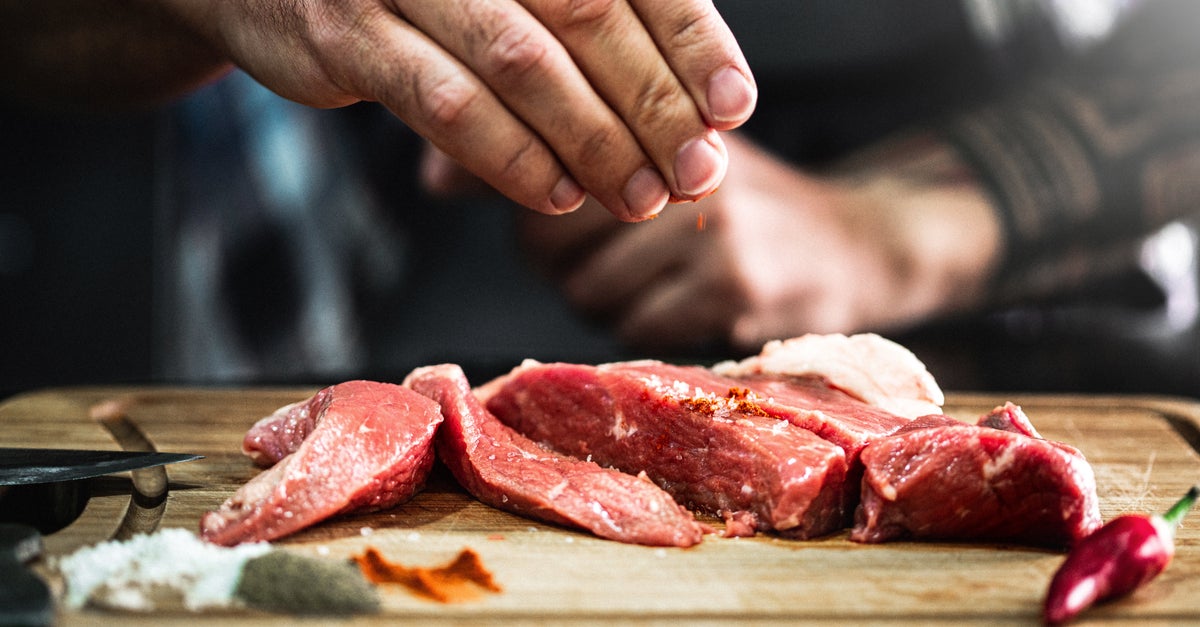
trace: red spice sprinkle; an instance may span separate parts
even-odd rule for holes
[[[753,400],[753,395],[749,390],[735,387],[729,389],[725,398],[716,400],[705,397],[696,397],[680,399],[680,405],[690,410],[702,413],[714,414],[720,409],[734,409],[748,414],[766,417],[771,415]]]
[[[701,231],[705,230],[706,222],[706,215],[702,212],[697,213],[696,231]]]
[[[492,575],[483,565],[478,555],[471,549],[463,549],[455,559],[447,565],[433,568],[409,567],[388,560],[374,547],[366,547],[364,554],[352,557],[366,579],[375,584],[395,583],[403,585],[416,594],[444,603],[466,600],[478,596],[480,588],[498,593],[503,590],[494,580]]]

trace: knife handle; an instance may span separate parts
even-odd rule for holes
[[[42,539],[37,530],[27,525],[0,523],[0,627],[19,626],[48,626],[53,622],[54,614],[51,593],[46,583],[29,568],[27,564],[42,555]]]

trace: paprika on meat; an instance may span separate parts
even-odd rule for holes
[[[1200,495],[1200,485],[1196,485],[1163,515],[1124,515],[1114,519],[1078,542],[1053,577],[1045,601],[1043,617],[1047,624],[1059,624],[1070,620],[1094,603],[1128,594],[1153,579],[1167,567],[1174,555],[1174,533],[1181,520]]]

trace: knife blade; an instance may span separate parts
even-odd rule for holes
[[[25,485],[78,480],[126,471],[196,460],[204,456],[193,454],[156,452],[0,447],[0,485]]]

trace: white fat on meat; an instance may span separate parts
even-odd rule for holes
[[[713,366],[712,370],[718,374],[735,378],[762,374],[788,376],[821,376],[838,388],[863,401],[897,415],[910,418],[941,413],[945,395],[925,366],[911,351],[900,345],[875,334],[864,333],[848,336],[841,334],[810,334],[785,340],[774,340],[765,344],[760,354],[740,361],[724,361]]]

